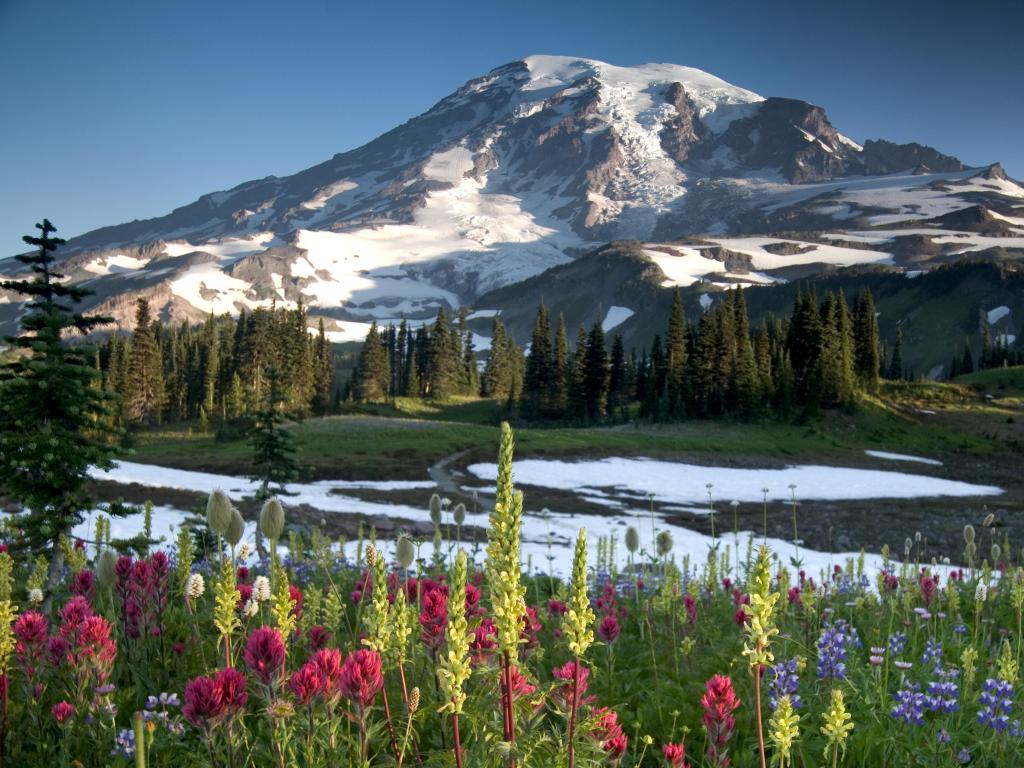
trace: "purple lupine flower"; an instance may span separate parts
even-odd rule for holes
[[[962,635],[966,634],[968,630],[966,625],[963,623],[958,623],[953,627],[953,632],[958,635]]]
[[[971,753],[969,749],[965,747],[957,754],[956,758],[958,762],[962,764],[966,764],[970,762],[972,758]]]
[[[959,711],[960,707],[958,702],[959,690],[955,681],[959,674],[958,670],[954,669],[945,670],[937,670],[940,679],[929,681],[927,686],[925,698],[925,706],[929,711],[939,713],[947,713]]]
[[[115,740],[115,747],[110,753],[111,756],[119,756],[128,759],[132,759],[135,755],[135,738],[133,729],[121,729]]]
[[[985,681],[979,701],[982,707],[978,714],[978,722],[993,729],[997,732],[1003,732],[1011,726],[1009,716],[1012,712],[1013,702],[1013,687],[1011,683],[1003,680],[989,678]]]
[[[942,729],[936,734],[937,742],[941,744],[950,743],[951,737],[947,730]]]
[[[788,696],[793,707],[799,709],[802,703],[798,693],[799,685],[799,676],[797,672],[797,659],[793,658],[788,661],[776,664],[770,668],[769,683],[769,703],[773,710],[777,707],[779,699]]]
[[[943,650],[941,642],[927,639],[925,649],[922,656],[923,664],[932,664],[933,669],[937,672],[941,669]]]
[[[925,696],[920,691],[920,685],[904,680],[903,687],[893,695],[895,704],[891,710],[891,716],[907,724],[922,725],[925,702]]]
[[[902,632],[898,632],[889,636],[889,648],[893,655],[899,655],[905,651],[908,639],[906,633]]]
[[[833,623],[826,623],[817,642],[818,658],[817,672],[820,679],[831,678],[839,680],[845,679],[845,666],[848,646],[859,647],[860,642],[855,632],[844,619],[838,619]]]

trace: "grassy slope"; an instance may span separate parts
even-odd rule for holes
[[[886,384],[878,397],[865,401],[855,413],[830,413],[808,425],[784,424],[768,420],[750,424],[726,420],[695,421],[663,425],[640,424],[590,428],[517,428],[517,457],[557,456],[640,455],[735,463],[778,463],[798,460],[864,462],[864,448],[928,455],[1005,456],[1020,448],[1020,428],[1013,419],[1020,403],[1001,400],[988,402],[970,387],[955,383]],[[393,405],[362,406],[345,415],[309,420],[292,427],[307,477],[350,479],[423,479],[426,467],[451,454],[464,452],[464,460],[491,459],[496,449],[501,408],[492,401],[468,400],[440,405],[400,399]],[[245,474],[249,448],[243,440],[219,442],[212,437],[177,426],[137,434],[135,461],[219,472]]]

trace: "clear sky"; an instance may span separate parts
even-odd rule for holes
[[[22,251],[20,236],[46,215],[68,236],[133,219],[161,215],[206,193],[268,175],[287,175],[359,145],[422,111],[466,81],[502,64],[537,52],[594,58],[620,65],[669,62],[700,68],[761,94],[801,98],[825,107],[834,125],[851,137],[925,142],[974,166],[1001,161],[1012,176],[1024,178],[1024,5],[1015,0],[959,2],[937,0],[785,1],[512,0],[508,2],[265,0],[0,0],[0,256]]]

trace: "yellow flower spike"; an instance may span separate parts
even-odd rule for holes
[[[230,643],[231,636],[241,628],[241,623],[238,617],[236,607],[241,595],[237,587],[235,570],[230,559],[222,558],[220,575],[214,583],[214,594],[215,598],[214,613],[214,624],[224,639],[226,646]]]
[[[389,603],[388,598],[385,563],[384,559],[376,549],[374,545],[370,544],[367,549],[367,562],[372,574],[372,595],[368,610],[364,614],[364,620],[367,631],[363,643],[383,656],[388,654],[390,643]]]
[[[783,696],[779,700],[769,724],[769,737],[776,749],[774,759],[775,764],[780,768],[785,768],[789,760],[794,742],[799,734],[799,716],[794,710],[789,696]]]
[[[772,639],[778,632],[773,623],[772,618],[775,605],[780,597],[780,593],[771,591],[770,563],[767,547],[761,545],[748,588],[750,595],[750,604],[744,607],[747,614],[745,629],[749,641],[744,644],[743,656],[747,656],[750,667],[767,666],[774,662],[774,657],[770,649]]]
[[[273,579],[273,596],[271,604],[271,613],[274,621],[274,625],[285,639],[290,638],[295,629],[296,619],[293,610],[295,603],[291,596],[287,571],[281,566],[279,561],[275,558],[272,562],[271,568]]]
[[[522,493],[514,491],[512,483],[512,459],[514,447],[514,436],[508,424],[503,422],[499,456],[495,506],[489,518],[487,554],[485,567],[497,632],[497,639],[500,650],[513,658],[517,656],[525,607],[526,588],[522,585],[520,559],[520,545],[523,503]]]
[[[467,556],[463,550],[459,550],[455,563],[448,598],[448,624],[446,630],[447,651],[440,659],[437,672],[439,682],[445,702],[439,711],[446,711],[456,715],[461,714],[466,697],[464,687],[471,674],[471,668],[469,660],[469,650],[471,639],[465,612],[465,600],[467,576]]]
[[[833,689],[831,695],[831,705],[829,710],[821,715],[824,723],[820,730],[822,734],[826,736],[827,742],[824,752],[826,759],[831,752],[833,758],[833,764],[836,764],[839,751],[845,752],[845,745],[849,734],[854,728],[851,715],[846,711],[842,691],[838,689]]]
[[[573,571],[568,607],[563,622],[563,631],[568,643],[568,647],[574,656],[582,657],[593,642],[593,626],[595,615],[590,604],[587,583],[587,535],[585,529],[580,529],[576,543],[573,562]]]

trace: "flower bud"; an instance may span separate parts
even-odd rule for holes
[[[285,519],[285,513],[283,507],[277,498],[271,498],[266,501],[263,506],[260,513],[259,522],[261,532],[269,541],[276,541],[280,539],[284,531]]]
[[[245,528],[245,523],[238,509],[232,508],[232,516],[228,526],[223,535],[228,544],[233,548],[241,541]]]
[[[632,526],[629,526],[626,531],[625,536],[625,545],[627,550],[631,553],[635,553],[639,548],[639,535],[637,529]]]
[[[442,506],[440,496],[435,493],[430,497],[429,504],[429,513],[431,521],[435,527],[440,526],[442,521],[441,512]]]
[[[670,553],[674,545],[673,539],[671,533],[666,530],[659,532],[656,538],[656,547],[657,553],[660,557],[664,557]]]
[[[963,533],[965,543],[969,544],[974,542],[975,538],[975,530],[973,525],[968,524],[964,526]]]
[[[96,570],[97,580],[101,588],[108,589],[114,586],[116,580],[115,569],[117,560],[117,556],[112,549],[106,548],[101,552],[96,564]]]
[[[457,526],[461,526],[465,522],[466,514],[466,506],[462,503],[458,503],[453,510],[453,519]]]
[[[400,534],[396,542],[396,559],[401,568],[408,569],[411,565],[415,556],[415,549],[413,543],[407,534]]]
[[[227,531],[231,524],[232,510],[232,506],[230,501],[226,495],[220,490],[215,490],[210,495],[208,499],[207,510],[207,522],[210,528],[215,532],[223,536],[226,535]]]

